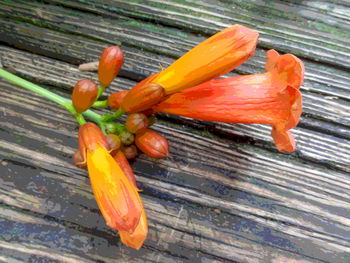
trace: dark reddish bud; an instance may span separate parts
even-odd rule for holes
[[[125,125],[126,129],[132,133],[136,133],[144,131],[148,126],[148,119],[146,115],[141,113],[133,113],[135,114],[130,114],[127,119]]]
[[[142,111],[146,110],[163,99],[165,95],[165,91],[163,87],[159,84],[155,83],[149,83],[159,74],[153,74],[133,87],[125,97],[122,103],[122,108],[124,112],[129,113],[133,113]]]
[[[78,167],[79,168],[85,169],[87,166],[86,160],[84,160],[84,159],[80,153],[80,151],[78,150],[74,153],[73,157],[73,161],[74,165]]]
[[[117,162],[129,180],[136,188],[136,178],[134,173],[133,172],[127,159],[122,151],[118,151],[114,156],[115,161]]]
[[[119,109],[121,106],[123,100],[128,93],[130,91],[124,90],[126,91],[121,91],[113,93],[108,97],[107,101],[107,105],[112,109]]]
[[[98,74],[99,81],[101,85],[105,87],[109,85],[113,80],[119,72],[124,60],[124,56],[122,51],[121,50],[118,46],[110,46],[112,47],[107,47],[103,52],[101,56],[99,61]]]
[[[138,148],[147,155],[154,158],[163,158],[168,156],[169,152],[169,148],[168,141],[162,136],[156,132],[149,129],[145,131],[137,134],[135,140],[135,142]]]
[[[124,154],[127,159],[132,159],[136,157],[138,153],[138,151],[135,145],[128,145],[130,146],[126,146],[122,148],[122,150]]]
[[[113,134],[107,134],[106,137],[107,143],[109,147],[109,150],[112,152],[114,152],[119,149],[121,145],[121,141],[119,137],[117,135]]]
[[[129,145],[133,143],[134,142],[134,138],[135,138],[133,134],[128,131],[122,131],[119,136],[121,140],[124,145]]]
[[[85,111],[91,107],[95,100],[97,96],[98,92],[98,88],[96,84],[91,80],[87,79],[84,79],[77,82],[74,87],[72,95],[72,102],[74,107],[77,112],[77,113],[81,113]]]

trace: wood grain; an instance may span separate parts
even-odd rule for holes
[[[121,245],[117,234],[106,226],[94,200],[86,172],[71,165],[71,156],[77,146],[77,127],[73,119],[65,110],[54,104],[0,79],[0,221],[0,261],[9,262],[271,262],[316,262],[345,263],[350,261],[350,153],[350,121],[348,45],[349,33],[349,6],[346,1],[335,1],[323,4],[319,1],[187,1],[103,1],[6,1],[0,2],[0,52],[1,64],[10,71],[68,97],[72,87],[78,79],[90,77],[96,80],[96,73],[79,72],[76,64],[96,60],[104,47],[118,42],[125,51],[125,66],[108,92],[127,89],[146,76],[159,70],[159,65],[166,66],[208,35],[230,24],[239,23],[258,29],[262,37],[254,58],[229,75],[263,72],[266,48],[293,53],[305,58],[306,78],[303,88],[304,112],[301,123],[293,132],[298,140],[298,150],[292,154],[278,153],[273,146],[268,127],[260,125],[225,124],[204,122],[162,114],[154,128],[169,140],[171,147],[171,157],[164,160],[154,160],[141,155],[133,165],[149,219],[150,233],[144,247],[138,252]]]

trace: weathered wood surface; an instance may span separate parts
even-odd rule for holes
[[[126,54],[126,61],[120,76],[113,84],[109,92],[129,88],[139,80],[165,66],[209,35],[226,26],[236,23],[247,25],[262,33],[255,57],[230,74],[249,74],[263,71],[266,48],[271,48],[303,57],[306,67],[306,79],[303,87],[304,111],[300,125],[294,131],[298,144],[297,152],[290,154],[278,153],[273,146],[268,127],[257,125],[224,124],[203,122],[165,115],[160,116],[155,129],[168,138],[171,146],[171,158],[158,161],[141,155],[133,165],[137,174],[150,224],[150,234],[143,248],[139,251],[128,249],[119,242],[118,235],[105,225],[93,197],[86,172],[76,168],[71,163],[71,156],[77,146],[77,127],[72,117],[60,107],[4,81],[0,82],[0,114],[1,118],[0,141],[0,211],[0,261],[7,262],[325,262],[333,263],[350,262],[350,127],[349,74],[350,6],[348,1],[209,1],[98,1],[94,0],[14,1],[0,1],[0,61],[6,69],[67,96],[76,81],[84,77],[96,78],[96,74],[78,72],[76,64],[96,60],[103,48],[114,43],[121,44]]]

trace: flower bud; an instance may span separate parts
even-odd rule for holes
[[[124,145],[129,145],[133,143],[134,142],[134,138],[135,138],[133,134],[128,131],[122,131],[119,136],[121,140]]]
[[[107,134],[106,136],[106,140],[109,147],[109,150],[112,152],[114,152],[119,149],[121,145],[121,141],[119,137],[117,135],[113,134]]]
[[[124,112],[131,113],[139,112],[147,109],[159,102],[164,98],[165,94],[165,90],[160,84],[156,83],[148,83],[143,85],[138,85],[132,88],[129,92],[125,97],[122,103],[122,108]]]
[[[74,153],[73,157],[73,161],[74,165],[78,167],[79,168],[86,169],[87,165],[86,162],[80,153],[80,151],[78,150]]]
[[[98,76],[100,84],[104,87],[108,86],[113,80],[119,72],[124,60],[124,56],[122,51],[121,50],[118,46],[110,46],[112,47],[107,47],[103,52],[100,58],[99,63],[98,72]]]
[[[156,132],[149,129],[146,130],[146,131],[136,134],[136,137],[135,142],[138,148],[147,155],[154,158],[163,158],[168,156],[169,152],[169,148],[168,141],[162,136]]]
[[[105,125],[105,129],[107,134],[113,134],[117,133],[118,129],[118,123],[114,122],[107,122]]]
[[[148,119],[146,115],[141,113],[133,113],[135,114],[130,114],[127,119],[125,125],[126,129],[132,133],[136,133],[144,131],[148,126]]]
[[[113,93],[108,97],[107,101],[107,105],[112,109],[119,109],[121,106],[123,100],[128,93],[130,91],[125,90],[123,91],[121,91]]]
[[[133,145],[126,146],[122,148],[122,151],[127,159],[132,159],[136,157],[138,153],[138,151],[135,145],[131,144]]]
[[[72,102],[74,107],[77,112],[77,113],[81,113],[85,111],[91,107],[95,100],[97,96],[98,92],[98,88],[96,84],[91,80],[87,79],[82,79],[84,80],[79,80],[75,85],[73,91],[72,98]]]

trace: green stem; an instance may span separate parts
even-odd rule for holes
[[[0,68],[0,77],[5,79],[12,83],[31,91],[60,105],[66,108],[77,120],[80,125],[86,123],[84,117],[76,112],[70,100],[62,97],[39,86],[26,80],[19,77],[5,70]],[[105,126],[102,120],[102,116],[90,110],[86,110],[83,114],[84,115],[98,124],[103,132],[105,132]]]
[[[95,101],[97,101],[103,92],[105,88],[104,86],[100,85],[97,96]]]
[[[106,115],[108,114],[101,116],[101,120],[104,122],[110,121],[111,120],[120,118],[120,116],[124,113],[122,109],[120,108],[112,114],[110,115]]]
[[[50,100],[59,104],[63,106],[68,110],[71,111],[71,110],[70,106],[69,108],[70,100],[64,98],[45,89],[37,85],[19,77],[5,70],[0,68],[0,77],[4,78],[10,82],[22,87]]]
[[[93,107],[95,107],[104,108],[108,106],[107,104],[107,100],[103,100],[101,101],[95,101],[92,106]]]

